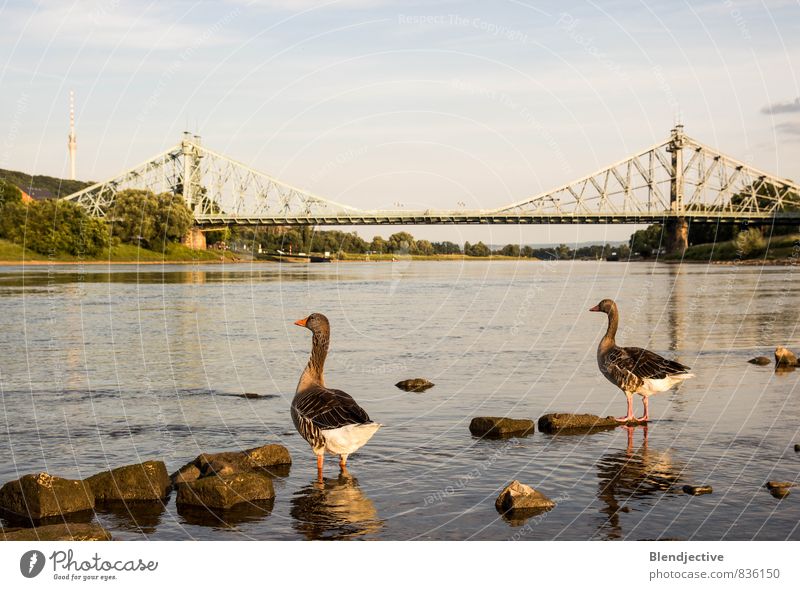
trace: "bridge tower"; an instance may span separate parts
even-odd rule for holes
[[[202,174],[200,161],[203,156],[201,148],[201,138],[197,135],[192,136],[190,132],[185,131],[181,143],[181,152],[183,159],[183,171],[181,180],[182,196],[187,207],[192,211],[195,216],[202,213],[205,190],[202,185]],[[183,243],[193,249],[200,250],[206,250],[206,240],[205,235],[200,228],[193,226],[183,239]]]
[[[678,215],[684,212],[684,176],[683,149],[687,143],[682,124],[677,124],[671,131],[671,138],[666,149],[671,155],[672,174],[670,181],[670,212]],[[666,224],[666,247],[668,253],[684,253],[688,246],[688,223],[686,217],[678,216],[668,220]]]

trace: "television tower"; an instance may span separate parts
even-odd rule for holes
[[[74,108],[74,91],[70,90],[70,129],[68,139],[68,145],[70,164],[70,179],[75,181],[76,175],[76,155],[77,145],[75,131]]]

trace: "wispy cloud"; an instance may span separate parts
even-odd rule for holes
[[[800,112],[800,96],[793,101],[780,102],[765,106],[760,110],[764,114],[776,114]]]

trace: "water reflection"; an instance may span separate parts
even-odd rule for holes
[[[108,528],[136,532],[146,535],[153,534],[161,522],[166,508],[161,501],[129,502],[120,501],[105,503],[101,506],[96,507],[96,512],[110,522]]]
[[[648,447],[648,426],[622,426],[627,432],[627,442],[626,449],[604,455],[597,464],[599,483],[598,499],[605,505],[599,510],[607,516],[599,531],[600,535],[607,540],[623,538],[620,513],[631,512],[627,501],[671,492],[681,476],[683,465],[673,460],[670,451],[658,451]],[[643,439],[641,446],[634,450],[634,435],[636,430],[641,430]]]
[[[217,509],[179,504],[176,510],[186,524],[196,525],[221,529],[233,529],[238,525],[258,521],[265,518],[271,514],[274,504],[274,499],[258,501],[243,502],[228,509]]]
[[[305,487],[299,490],[292,499],[290,513],[293,519],[293,528],[310,540],[326,539],[330,540],[355,538],[380,531],[384,524],[378,517],[374,504],[361,490],[356,479],[345,470],[336,478],[326,478],[321,482],[315,480]]]

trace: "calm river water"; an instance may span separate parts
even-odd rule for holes
[[[800,282],[795,268],[576,262],[399,262],[394,263],[286,265],[56,267],[0,268],[0,454],[0,483],[41,470],[67,477],[86,477],[106,468],[161,458],[171,472],[202,452],[243,449],[278,441],[290,449],[294,462],[287,476],[275,480],[277,498],[269,514],[240,511],[220,519],[176,510],[174,494],[165,508],[132,515],[122,511],[97,512],[95,518],[118,539],[525,539],[800,539],[800,489],[778,500],[762,486],[769,479],[797,481],[800,464],[800,371],[781,373],[746,363],[750,357],[771,354],[777,344],[799,349]],[[697,376],[676,390],[651,398],[651,426],[582,435],[534,435],[492,442],[471,437],[467,426],[474,415],[504,415],[533,418],[552,411],[623,415],[626,398],[597,371],[596,346],[605,329],[606,317],[586,311],[604,297],[616,298],[621,310],[620,344],[647,347],[691,366]],[[313,454],[292,426],[288,407],[310,348],[310,333],[291,323],[315,310],[326,314],[332,323],[332,346],[326,370],[328,385],[348,391],[384,427],[349,463],[352,479],[338,478],[336,462],[329,457],[324,485],[316,484]],[[514,478],[535,487],[559,503],[554,510],[523,522],[507,522],[493,508],[497,492]],[[403,393],[393,383],[411,377],[426,377],[437,385],[424,393]],[[693,497],[681,492],[683,484],[711,484],[713,494]],[[245,400],[243,393],[258,393],[267,397]]]

